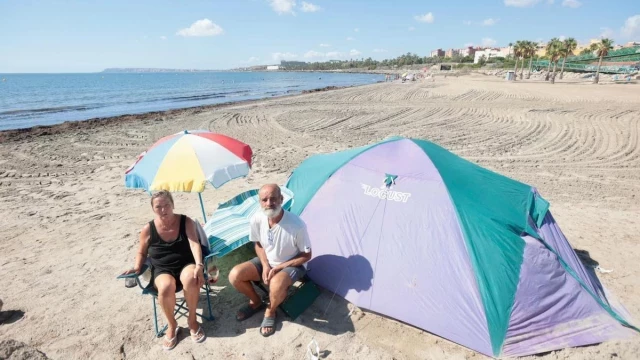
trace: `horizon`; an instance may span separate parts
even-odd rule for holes
[[[0,2],[0,12],[6,16],[0,24],[0,42],[3,46],[0,56],[0,74],[99,73],[108,68],[128,68],[224,71],[259,65],[278,65],[280,60],[314,62],[354,58],[391,59],[410,52],[425,57],[434,49],[462,48],[468,46],[503,47],[518,40],[545,41],[553,37],[573,37],[581,44],[595,38],[610,37],[618,44],[640,40],[640,11],[627,12],[636,2],[631,0],[616,0],[606,3],[584,0],[486,0],[481,3],[468,3],[458,0],[447,3],[424,4],[408,0],[391,3],[372,3],[360,0],[347,2],[312,0],[244,0],[212,4],[197,3],[186,6],[165,0],[130,3],[121,0],[86,4],[76,0],[62,3],[34,0]]]

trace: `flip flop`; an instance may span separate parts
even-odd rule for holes
[[[179,326],[176,330],[174,338],[169,339],[166,334],[163,338],[163,344],[162,346],[164,350],[170,350],[174,349],[177,345],[177,340],[180,328]],[[165,344],[165,340],[169,340],[169,344],[171,345],[167,346]]]
[[[276,330],[275,325],[276,316],[272,317],[265,317],[262,322],[260,328],[260,333],[263,337],[267,337],[274,334]],[[265,333],[261,330],[266,327],[270,327],[272,329],[268,332]]]
[[[248,304],[239,309],[238,312],[242,314],[242,318],[239,318],[237,314],[236,316],[236,320],[239,321],[243,321],[251,317],[256,313],[263,309],[265,305],[266,304],[262,303],[256,308],[252,308],[250,304]]]
[[[198,330],[194,333],[190,331],[191,338],[194,343],[202,343],[206,338],[206,336],[202,328],[202,327],[199,326]]]

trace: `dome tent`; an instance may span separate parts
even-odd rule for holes
[[[585,345],[632,336],[637,329],[630,325],[629,315],[621,305],[616,305],[594,274],[584,267],[551,215],[548,202],[532,187],[482,168],[428,141],[404,138],[392,138],[381,142],[336,153],[315,155],[302,162],[292,173],[286,185],[295,195],[291,211],[301,216],[306,223],[313,247],[313,257],[308,264],[310,278],[320,285],[364,309],[368,309],[415,326],[489,356],[522,356],[573,346]]]

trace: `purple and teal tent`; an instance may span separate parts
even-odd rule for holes
[[[301,216],[307,224],[313,247],[313,257],[308,264],[309,275],[317,284],[359,306],[415,326],[489,356],[520,356],[633,336],[638,329],[632,326],[630,316],[607,292],[591,269],[583,265],[549,212],[549,203],[532,187],[480,167],[428,141],[404,138],[392,138],[381,142],[340,152],[312,156],[299,165],[290,176],[286,187],[294,192],[294,201],[291,211]]]

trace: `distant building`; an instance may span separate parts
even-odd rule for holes
[[[499,57],[503,57],[507,56],[499,49],[493,48],[487,48],[487,49],[476,51],[474,55],[474,63],[478,63],[483,56],[485,60],[489,60],[491,58]]]
[[[470,47],[465,48],[461,49],[458,50],[458,54],[463,57],[469,56],[474,57],[476,50],[476,49],[470,46]]]
[[[437,49],[430,52],[430,57],[443,57],[445,56],[445,52],[441,49]]]
[[[271,65],[267,66],[266,70],[279,70],[279,66],[277,65]]]
[[[460,50],[456,49],[450,49],[445,52],[445,57],[447,57],[451,58],[458,55]]]

